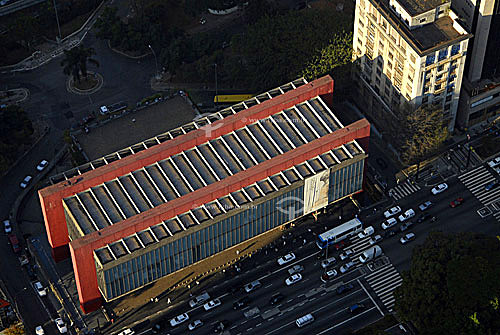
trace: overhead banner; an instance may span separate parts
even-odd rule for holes
[[[324,207],[328,204],[328,196],[330,173],[330,169],[328,169],[311,177],[305,180],[304,191],[304,215],[305,215]]]

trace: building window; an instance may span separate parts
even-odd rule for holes
[[[378,67],[376,70],[377,75],[380,76],[381,76],[381,71]]]
[[[435,60],[435,55],[430,55],[426,57],[426,66],[428,66],[434,64]]]
[[[434,91],[438,91],[441,87],[441,85],[439,84],[434,86]]]
[[[387,63],[388,68],[392,69],[392,63],[390,62]]]
[[[406,94],[406,97],[408,101],[411,101],[411,98],[409,94]]]
[[[424,19],[420,19],[420,23],[424,23],[426,20],[426,18],[422,18]]]
[[[424,104],[428,103],[428,96],[424,96],[422,99],[422,104]]]
[[[385,46],[384,45],[380,40],[379,45],[379,49],[382,50],[383,50]]]
[[[456,44],[458,45],[453,45],[451,51],[451,56],[453,56],[459,53],[460,51],[460,44]]]
[[[444,65],[440,65],[437,67],[437,71],[439,72],[443,71],[444,67]]]
[[[416,59],[411,53],[410,55],[410,61],[413,63],[415,63]]]
[[[361,19],[359,21],[359,25],[362,27],[364,27],[364,25]]]
[[[446,59],[446,58],[448,54],[448,50],[446,49],[444,49],[439,51],[438,60],[439,61]]]
[[[389,59],[392,60],[393,60],[393,55],[390,51],[389,53]]]

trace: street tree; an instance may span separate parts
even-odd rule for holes
[[[23,328],[22,324],[15,324],[17,325],[13,325],[3,331],[3,334],[8,335],[24,335],[25,333],[24,326]]]
[[[446,334],[469,335],[499,334],[500,330],[500,309],[499,305],[500,291],[500,242],[497,238],[480,234],[468,233],[445,234],[441,232],[434,232],[429,234],[424,244],[415,248],[412,257],[410,271],[402,273],[403,283],[394,293],[396,299],[395,306],[398,315],[405,321],[411,321],[424,334]]]
[[[61,61],[61,65],[63,69],[64,74],[68,75],[73,76],[78,83],[80,82],[82,77],[87,78],[87,64],[90,63],[99,66],[99,62],[91,57],[96,54],[94,48],[87,48],[82,45],[80,45],[70,50],[64,50],[65,58]]]
[[[408,105],[401,109],[399,120],[396,124],[397,129],[395,133],[398,137],[394,137],[394,141],[400,150],[402,161],[406,164],[415,164],[435,153],[441,147],[448,136],[447,120],[444,116],[442,108],[438,106],[426,104],[415,109]]]

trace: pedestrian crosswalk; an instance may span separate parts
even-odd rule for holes
[[[393,293],[395,289],[401,285],[403,280],[401,276],[391,263],[377,269],[373,272],[365,276],[365,279],[389,312],[392,312],[395,302],[394,294]]]
[[[419,185],[411,183],[409,179],[406,180],[406,181],[397,185],[389,190],[389,194],[394,200],[398,201],[398,200],[407,196],[421,189]]]
[[[500,201],[500,187],[496,187],[489,190],[485,189],[485,185],[495,180],[496,180],[496,176],[491,173],[484,165],[482,165],[459,176],[459,178],[461,181],[468,189],[484,206],[489,207],[494,203]],[[500,210],[496,210],[498,211],[493,212],[493,216],[500,221]]]

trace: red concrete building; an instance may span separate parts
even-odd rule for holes
[[[127,153],[117,153],[118,159],[112,162],[105,158],[87,164],[67,179],[38,191],[49,241],[56,261],[71,255],[81,307],[85,313],[98,309],[103,300],[111,301],[256,236],[362,190],[363,173],[370,128],[365,118],[346,126],[342,125],[330,108],[333,94],[333,80],[327,76],[308,83],[302,79],[284,85],[168,133],[152,142],[146,142]]]

